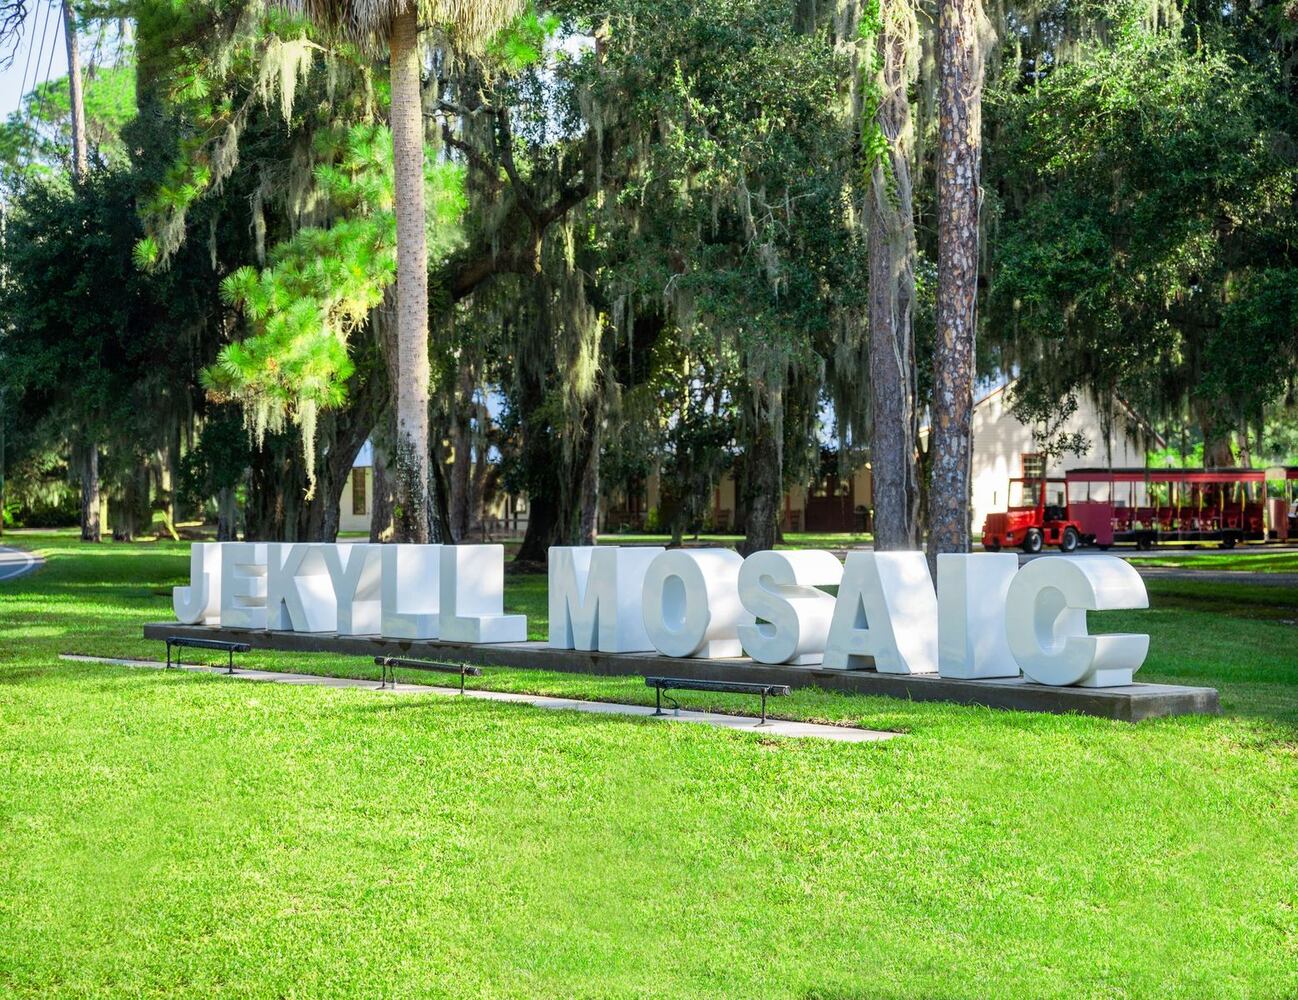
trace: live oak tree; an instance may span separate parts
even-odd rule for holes
[[[9,441],[9,456],[16,464],[56,442],[66,449],[84,434],[104,449],[103,473],[116,537],[129,538],[149,524],[150,490],[143,478],[156,455],[169,449],[172,430],[194,403],[190,375],[199,361],[184,345],[203,341],[204,319],[216,306],[205,252],[181,254],[165,277],[141,274],[133,264],[133,246],[142,233],[135,209],[135,179],[128,170],[93,170],[81,185],[33,184],[12,203],[6,234],[6,275],[0,305],[6,318],[0,384],[22,434]]]
[[[990,329],[1005,365],[1020,369],[1019,410],[1047,417],[1084,391],[1127,400],[1142,413],[1175,426],[1197,428],[1208,465],[1231,465],[1249,458],[1236,444],[1259,443],[1268,414],[1290,393],[1298,355],[1298,266],[1294,209],[1298,195],[1298,119],[1294,112],[1293,44],[1276,35],[1266,8],[1225,13],[1206,10],[1153,27],[1137,19],[1118,20],[1110,38],[1091,40],[1043,80],[1026,80],[1011,74],[995,90],[990,158],[996,219],[988,304]]]
[[[1058,411],[1079,386],[1096,386],[1169,417],[1192,405],[1226,435],[1273,419],[1292,379],[1292,38],[1276,4],[1229,9],[1160,5],[1143,14],[1168,41],[1140,49],[1119,32],[1121,5],[1000,4],[990,12],[1002,43],[988,101],[988,208],[978,213],[976,173],[961,173],[954,203],[935,152],[942,107],[976,111],[970,89],[939,102],[936,18],[929,4],[742,0],[555,0],[475,44],[427,16],[432,58],[422,63],[421,187],[427,224],[428,473],[411,476],[453,538],[463,538],[494,481],[488,456],[499,450],[501,479],[528,494],[532,514],[521,556],[540,561],[551,543],[591,541],[598,501],[659,471],[666,481],[658,520],[680,537],[705,521],[718,476],[733,472],[747,549],[770,547],[778,537],[782,492],[833,465],[820,453],[821,419],[832,410],[840,467],[872,461],[878,546],[912,546],[926,506],[963,522],[962,429],[975,372],[1018,371],[1023,410]],[[259,0],[131,0],[122,8],[138,20],[139,114],[126,147],[101,147],[107,163],[127,147],[149,234],[139,245],[140,282],[170,282],[163,261],[211,261],[200,278],[209,301],[182,310],[203,320],[183,333],[177,399],[136,404],[166,430],[140,454],[129,441],[105,438],[105,478],[121,506],[132,465],[222,449],[214,402],[253,429],[247,475],[193,476],[197,490],[224,493],[224,531],[237,478],[251,537],[329,537],[344,476],[365,437],[394,455],[403,358],[391,289],[399,277],[390,22],[366,36],[347,20],[350,5],[313,7],[319,22]],[[69,145],[50,119],[16,138],[47,165]],[[936,258],[944,263],[942,360],[932,364]],[[964,170],[979,136],[974,115],[947,132]],[[918,417],[928,410],[936,425],[928,453],[916,448]],[[88,404],[100,398],[93,372],[76,370]],[[987,294],[975,304],[979,256],[989,261]],[[934,211],[938,182],[960,225]],[[94,140],[96,82],[89,82],[86,117]],[[18,184],[41,172],[5,171]],[[925,462],[938,470],[926,495]]]

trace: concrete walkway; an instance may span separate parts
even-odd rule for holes
[[[44,560],[41,556],[5,546],[0,546],[0,583],[15,579],[35,570],[44,564]]]
[[[898,734],[855,728],[771,719],[762,726],[752,717],[683,710],[679,713],[657,717],[669,721],[700,723],[720,728],[757,733],[763,735],[801,738],[810,737],[848,743],[873,742],[891,739]],[[483,700],[529,705],[538,708],[568,710],[605,715],[621,715],[653,718],[654,708],[649,706],[587,701],[475,689],[465,691],[465,697]],[[302,686],[321,686],[333,688],[357,688],[380,692],[373,680],[366,680],[237,668],[232,679],[273,682]],[[60,654],[61,660],[160,669],[166,664],[151,660],[109,658],[72,654]],[[399,683],[393,688],[381,689],[384,694],[431,694],[459,696],[458,688]],[[227,676],[224,667],[184,665],[181,670]]]

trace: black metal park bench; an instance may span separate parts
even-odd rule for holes
[[[375,656],[373,662],[381,667],[381,681],[380,690],[385,688],[390,679],[394,690],[396,685],[394,668],[399,667],[408,669],[451,674],[458,674],[460,678],[460,695],[465,693],[465,676],[481,676],[482,672],[479,667],[463,664],[454,664],[393,657]]]
[[[656,690],[656,708],[655,715],[665,715],[662,706],[663,696],[667,697],[677,715],[680,711],[679,702],[664,693],[669,690],[692,690],[730,693],[757,694],[761,695],[761,718],[759,725],[766,725],[766,702],[768,697],[790,695],[789,685],[722,681],[656,676],[646,676],[646,684]]]
[[[233,657],[235,653],[248,653],[252,647],[246,643],[233,642],[211,639],[193,638],[181,636],[170,636],[165,639],[167,654],[166,669],[172,667],[172,647],[179,647],[218,650],[229,654],[227,674],[234,674]],[[182,665],[178,655],[175,662],[177,666]]]

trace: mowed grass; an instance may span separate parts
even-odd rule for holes
[[[1237,572],[1298,573],[1298,550],[1252,551],[1208,549],[1199,552],[1162,554],[1141,556],[1136,565]]]
[[[22,538],[47,552],[48,568],[0,589],[0,990],[15,995],[594,997],[751,997],[1296,996],[1298,984],[1298,596],[1280,588],[1152,583],[1152,611],[1094,616],[1098,628],[1149,631],[1154,649],[1142,678],[1219,685],[1226,715],[1130,724],[803,692],[779,703],[786,714],[901,730],[895,741],[851,746],[447,698],[255,684],[221,677],[59,662],[59,651],[158,657],[158,645],[138,638],[142,623],[169,617],[169,587],[184,580],[186,550],[170,543],[86,548],[64,538]],[[640,681],[490,670],[483,684],[642,700]],[[373,676],[365,661],[253,653],[248,663]],[[507,578],[513,608],[544,616],[542,580]]]

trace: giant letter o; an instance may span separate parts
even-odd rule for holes
[[[725,549],[669,550],[657,556],[646,571],[643,588],[643,611],[645,628],[655,649],[666,656],[709,658],[737,657],[743,654],[737,635],[737,625],[756,620],[741,605],[738,590],[738,578],[743,559],[737,552]]]

